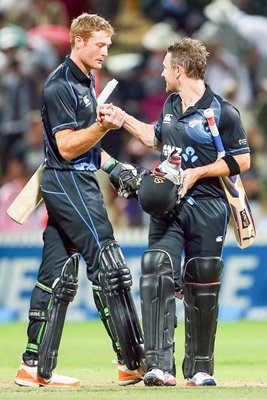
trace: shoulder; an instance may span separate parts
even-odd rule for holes
[[[63,63],[64,64],[59,65],[58,68],[53,71],[48,77],[44,84],[43,89],[43,93],[45,97],[47,96],[49,97],[58,94],[63,93],[67,90],[68,92],[70,88],[70,83],[68,79],[67,74],[68,67]]]
[[[173,108],[177,105],[177,101],[180,102],[181,100],[181,99],[178,93],[171,93],[167,98],[165,101],[164,106],[165,110],[167,108]]]
[[[214,99],[216,103],[219,103],[220,112],[221,114],[226,115],[230,117],[239,117],[240,115],[240,114],[237,108],[223,97],[217,94],[214,94]]]
[[[235,122],[240,121],[240,114],[238,109],[232,104],[228,101],[222,97],[216,94],[214,96],[215,100],[219,106],[219,125],[235,123]]]

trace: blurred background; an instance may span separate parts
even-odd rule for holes
[[[41,255],[42,235],[46,220],[46,212],[43,203],[22,227],[7,217],[5,210],[43,160],[43,147],[42,128],[39,111],[42,85],[49,74],[69,53],[69,27],[71,20],[83,12],[97,13],[110,21],[116,30],[109,55],[102,70],[96,74],[96,90],[98,94],[110,78],[115,78],[120,82],[112,95],[112,101],[133,115],[147,122],[157,122],[166,97],[165,84],[161,76],[163,59],[168,45],[186,36],[201,39],[210,53],[206,82],[212,86],[213,90],[229,100],[239,109],[251,148],[252,164],[250,171],[241,175],[255,219],[258,236],[257,243],[250,248],[242,251],[237,247],[230,227],[224,254],[225,266],[221,296],[221,318],[227,320],[244,318],[267,319],[267,272],[265,261],[267,245],[267,170],[265,166],[267,143],[267,0],[88,0],[0,0],[0,322],[26,318],[29,304],[29,297],[35,281]],[[99,171],[98,175],[114,230],[134,277],[134,295],[139,310],[139,298],[138,279],[140,275],[140,258],[146,247],[148,216],[141,210],[136,200],[126,200],[118,196],[108,181],[107,175]],[[120,161],[132,163],[143,168],[153,168],[159,161],[159,154],[145,148],[123,130],[108,132],[101,146]],[[79,294],[71,308],[71,318],[84,319],[97,316],[81,261]],[[182,319],[182,306],[178,304],[179,312]]]

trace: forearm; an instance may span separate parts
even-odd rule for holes
[[[97,143],[101,140],[101,138],[110,130],[103,126],[99,123],[95,123],[87,128],[76,131],[69,129],[63,130],[56,133],[56,139],[58,148],[60,153],[63,158],[67,160],[71,160],[85,153]]]
[[[101,153],[101,169],[105,163],[112,158],[106,151],[102,150]]]
[[[194,168],[194,172],[196,173],[197,179],[212,177],[229,176],[229,169],[225,162],[223,160],[219,160],[214,163],[210,164],[200,167]]]
[[[112,107],[108,106],[106,110],[105,114],[103,114],[100,122],[99,120],[87,128],[76,131],[69,129],[63,130],[56,133],[56,138],[58,149],[62,157],[67,160],[71,160],[85,153],[97,143],[101,140],[104,135],[110,130],[117,129],[121,128],[125,121],[125,116],[121,109],[116,107]]]
[[[126,120],[123,126],[126,130],[136,138],[147,147],[151,148],[152,149],[157,149],[157,147],[155,143],[155,138],[154,125],[144,123],[138,120],[132,116],[128,114],[126,114]]]
[[[181,197],[182,199],[187,192],[199,179],[206,178],[218,177],[229,176],[230,172],[228,167],[226,163],[222,158],[214,163],[199,167],[186,169],[183,173],[183,187]],[[241,172],[243,172],[249,168],[250,164],[250,157],[249,152],[245,154],[241,154],[234,157],[239,166]]]
[[[199,178],[213,177],[228,176],[229,176],[229,169],[226,163],[222,158],[214,163],[201,167],[198,168]],[[244,172],[249,169],[250,165],[250,154],[248,153],[244,153],[246,154],[242,154],[234,156],[233,157],[239,166],[240,172]]]

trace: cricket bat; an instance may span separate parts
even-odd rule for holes
[[[44,166],[44,163],[42,163],[35,172],[29,180],[21,191],[10,205],[6,211],[10,218],[19,224],[23,224],[40,204],[43,199],[40,185]],[[113,79],[107,83],[107,84],[99,95],[97,101],[99,105],[104,103],[108,98],[119,82],[115,79]]]
[[[249,204],[241,179],[239,175],[228,177],[220,177],[220,183],[225,192],[230,208],[230,218],[233,228],[238,246],[243,249],[252,245],[256,239],[256,230],[251,210]],[[218,159],[222,158],[225,154],[224,148],[216,123],[214,116],[214,112],[211,108],[204,110],[204,115],[207,120],[213,139],[217,151]]]

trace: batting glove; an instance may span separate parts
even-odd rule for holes
[[[129,164],[122,163],[112,158],[107,160],[102,167],[103,170],[109,174],[109,178],[111,183],[118,193],[119,195],[128,199],[132,198],[137,197],[136,191],[137,191],[139,184],[139,179],[137,171],[135,167]]]
[[[153,170],[154,175],[159,176],[166,177],[164,178],[168,179],[178,186],[180,186],[182,182],[181,156],[174,154],[170,156],[164,161],[156,168]]]

